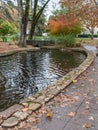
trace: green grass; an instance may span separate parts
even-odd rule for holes
[[[81,44],[82,46],[82,44],[95,45],[95,46],[98,45],[98,39],[94,38],[94,40],[92,40],[89,38],[76,38],[76,42]]]

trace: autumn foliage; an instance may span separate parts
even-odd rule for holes
[[[71,15],[67,14],[62,15],[56,17],[56,18],[49,21],[49,25],[48,26],[50,30],[51,35],[67,34],[71,33],[76,35],[77,34],[81,32],[82,28],[81,27],[81,23],[78,18],[70,14]]]
[[[96,3],[95,5],[94,0],[84,0],[86,1],[80,0],[60,0],[61,4],[64,8],[67,8],[69,14],[70,13],[71,13],[79,18],[82,22],[84,28],[91,34],[91,35],[92,40],[93,38],[95,27],[98,27],[98,6],[96,6]]]

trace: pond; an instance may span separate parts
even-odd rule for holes
[[[2,111],[16,103],[19,103],[22,99],[39,91],[51,84],[79,65],[86,57],[85,55],[80,52],[74,52],[72,51],[70,52],[58,50],[42,49],[42,50],[34,52],[25,52],[19,53],[9,56],[0,58],[0,71],[5,78],[5,82],[4,87],[2,86],[0,86],[0,111]]]

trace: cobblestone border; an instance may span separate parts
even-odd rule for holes
[[[83,64],[81,64],[76,68],[65,75],[65,76],[58,80],[53,84],[49,86],[45,89],[43,91],[39,92],[33,96],[29,96],[29,97],[21,101],[20,104],[16,104],[13,106],[2,112],[0,112],[0,125],[3,127],[9,128],[14,126],[18,124],[20,122],[24,120],[31,114],[38,109],[45,103],[46,103],[53,98],[58,94],[65,88],[75,79],[90,66],[91,63],[93,62],[95,55],[93,52],[85,50],[86,49],[78,49],[74,48],[76,49],[70,49],[76,51],[81,51],[87,55],[87,56],[86,60],[81,63]]]

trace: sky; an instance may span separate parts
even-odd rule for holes
[[[50,15],[51,15],[53,10],[55,10],[59,8],[59,0],[50,0],[50,2],[48,4],[48,8],[46,12],[47,19],[48,19]]]

